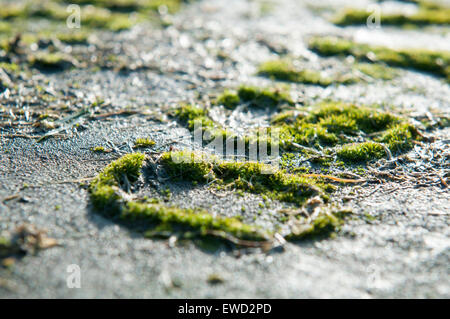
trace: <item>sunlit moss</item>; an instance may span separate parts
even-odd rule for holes
[[[331,79],[323,77],[318,71],[310,70],[299,70],[290,62],[286,60],[272,60],[261,64],[258,69],[258,74],[276,79],[277,80],[317,85],[326,86],[330,85],[333,81]]]
[[[95,146],[97,147],[93,147],[92,150],[91,148],[92,152],[97,153],[107,153],[108,151],[102,146]]]
[[[140,174],[144,162],[145,156],[139,153],[135,153],[126,155],[108,165],[91,183],[89,189],[92,202],[95,208],[101,212],[110,215],[119,217],[125,220],[144,220],[162,225],[172,225],[180,228],[185,231],[190,230],[198,232],[198,235],[216,235],[229,234],[243,239],[260,240],[266,239],[269,233],[263,231],[254,226],[245,224],[235,218],[229,218],[215,217],[203,210],[177,208],[147,201],[146,203],[129,201],[125,200],[121,194],[122,188],[131,187]],[[217,234],[212,232],[220,232]]]
[[[203,108],[197,106],[191,105],[183,105],[175,110],[175,114],[179,119],[181,121],[191,130],[193,130],[196,122],[201,124],[203,128],[210,128],[214,127],[214,123],[208,116],[207,111]]]
[[[34,67],[42,69],[55,70],[63,70],[72,67],[73,63],[64,55],[59,53],[52,53],[40,52],[36,54],[29,57],[29,64]]]
[[[263,240],[268,238],[269,234],[254,226],[242,223],[238,218],[215,217],[209,213],[203,210],[188,209],[184,209],[158,204],[146,204],[134,202],[127,202],[124,207],[120,216],[122,219],[131,220],[144,220],[160,224],[160,227],[169,226],[168,228],[175,231],[179,228],[183,231],[194,231],[200,236],[229,234],[238,238],[246,240]],[[220,232],[216,234],[213,232]]]
[[[320,238],[327,237],[335,233],[343,224],[346,216],[351,211],[345,210],[338,210],[334,211],[327,208],[328,209],[323,209],[317,214],[311,218],[301,218],[292,225],[291,229],[291,233],[286,236],[286,239],[294,241],[296,240],[314,238]]]
[[[200,154],[186,151],[164,153],[161,158],[161,162],[166,169],[169,175],[187,180],[203,182],[214,179],[217,183],[232,186],[236,188],[258,194],[262,194],[275,199],[282,201],[300,204],[312,196],[319,195],[324,195],[326,187],[319,182],[313,179],[287,173],[283,170],[279,170],[269,165],[255,162],[242,162],[220,161],[216,157],[210,156],[205,157]]]
[[[246,155],[250,145],[260,145],[265,142],[269,150],[277,146],[283,151],[297,151],[301,145],[315,149],[321,153],[323,147],[333,148],[353,142],[355,136],[366,135],[365,142],[382,142],[393,152],[407,150],[412,141],[418,138],[418,134],[406,135],[410,131],[403,128],[408,127],[413,130],[412,126],[406,124],[404,119],[389,112],[385,112],[376,107],[360,106],[352,104],[339,102],[325,102],[314,106],[301,108],[274,114],[270,121],[271,125],[262,132],[256,129],[249,130],[247,135],[240,137],[244,141]],[[187,124],[192,131],[195,121],[201,121],[207,125],[203,132],[209,132],[207,141],[220,137],[225,139],[236,138],[231,132],[217,124],[208,117],[206,110],[198,107],[185,106],[178,109],[177,113]],[[352,156],[345,157],[345,150],[340,158],[352,163]],[[384,150],[380,153],[370,155],[370,159],[380,158],[380,154],[386,154]],[[356,161],[365,161],[363,158]],[[329,156],[326,161],[330,161]]]
[[[366,142],[360,143],[347,144],[343,146],[337,152],[338,157],[343,160],[349,162],[357,163],[358,162],[365,162],[382,158],[382,157],[386,156],[386,152],[383,146],[378,143],[372,142]]]
[[[405,123],[399,124],[392,127],[383,133],[380,139],[380,141],[388,145],[389,149],[394,152],[406,151],[412,148],[412,142],[418,138],[417,131],[412,125]]]
[[[325,56],[340,55],[352,55],[357,59],[362,61],[369,60],[376,62],[383,62],[389,65],[410,68],[431,73],[445,78],[450,81],[450,52],[442,51],[442,52],[423,49],[410,49],[396,50],[380,46],[372,46],[365,44],[358,43],[342,38],[331,36],[314,37],[309,40],[309,47],[314,51]]]
[[[353,67],[357,70],[375,79],[390,80],[394,79],[397,75],[398,73],[395,69],[376,63],[358,63]]]
[[[62,42],[69,44],[86,44],[88,39],[89,34],[86,32],[76,32],[72,33],[60,33],[56,35],[56,38]]]
[[[387,25],[415,25],[419,26],[424,25],[446,25],[450,24],[450,8],[443,7],[431,9],[421,7],[417,12],[412,14],[396,13],[381,13],[380,19],[382,24]],[[332,21],[334,23],[341,26],[365,24],[372,13],[371,11],[349,8],[347,8],[338,14]]]
[[[92,202],[96,209],[102,210],[113,213],[117,208],[120,198],[118,191],[120,186],[126,183],[132,183],[136,181],[140,174],[141,168],[145,159],[145,155],[138,153],[126,155],[108,165],[91,183],[89,188]]]
[[[146,148],[154,146],[156,143],[155,141],[148,138],[137,138],[134,144],[134,148]]]
[[[241,104],[246,104],[250,107],[261,108],[274,108],[283,105],[292,105],[294,104],[290,96],[290,93],[287,89],[279,87],[273,88],[261,88],[250,86],[241,86],[237,91],[225,90],[224,93],[219,96],[215,102],[215,104],[224,106],[228,108],[232,109]]]

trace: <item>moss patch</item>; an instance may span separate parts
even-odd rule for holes
[[[394,69],[384,65],[377,63],[357,63],[354,65],[354,69],[358,71],[363,73],[368,76],[375,79],[390,80],[394,79],[398,74],[397,70]]]
[[[303,239],[316,238],[321,238],[329,236],[335,233],[341,227],[344,222],[345,218],[350,212],[346,210],[340,210],[334,211],[327,208],[326,209],[322,209],[314,217],[310,218],[301,217],[293,222],[291,228],[291,233],[285,238],[292,241]]]
[[[34,67],[44,70],[55,71],[65,70],[74,66],[71,60],[66,56],[62,54],[57,53],[53,53],[39,52],[29,58],[29,64]]]
[[[365,162],[371,160],[382,158],[387,154],[383,146],[377,143],[373,142],[366,142],[362,143],[349,144],[345,145],[340,149],[337,152],[338,157],[344,161],[357,163],[358,162]]]
[[[148,148],[153,146],[157,143],[156,142],[148,138],[137,138],[134,144],[134,148]]]
[[[290,61],[284,60],[271,60],[273,61],[268,61],[260,65],[258,69],[258,74],[272,78],[277,80],[284,81],[300,83],[311,84],[323,86],[328,86],[333,82],[330,78],[326,78],[321,75],[320,72],[312,70],[298,70]]]
[[[208,235],[218,235],[229,234],[242,239],[261,240],[266,239],[268,235],[254,226],[247,225],[235,218],[227,218],[215,217],[203,210],[187,209],[182,209],[155,203],[134,202],[129,200],[125,200],[121,194],[137,180],[144,162],[145,156],[139,153],[135,153],[126,155],[108,165],[91,183],[89,189],[92,203],[97,210],[108,215],[118,217],[125,220],[146,220],[150,222],[156,223],[161,227],[172,225],[184,231],[195,231],[197,235],[207,236]]]
[[[204,182],[214,180],[219,184],[225,185],[246,191],[267,196],[271,198],[300,205],[307,199],[316,195],[325,195],[326,185],[315,180],[297,175],[289,174],[284,171],[275,169],[271,166],[255,162],[236,162],[220,161],[215,157],[186,151],[164,153],[161,157],[161,162],[170,176],[186,180]]]
[[[444,78],[450,82],[450,68],[447,66],[450,65],[450,52],[442,52],[420,49],[396,50],[380,46],[372,46],[365,44],[357,43],[343,38],[331,37],[314,37],[310,39],[309,46],[313,51],[326,56],[341,55],[345,56],[350,55],[354,56],[357,60],[364,61],[383,62],[389,65],[415,69],[421,71],[428,72]]]
[[[420,138],[416,129],[402,118],[391,113],[382,111],[376,107],[362,106],[347,103],[335,102],[325,102],[314,106],[299,108],[274,114],[271,119],[271,126],[261,134],[257,129],[249,130],[248,134],[242,138],[247,152],[249,145],[257,143],[265,142],[269,148],[278,147],[285,152],[299,151],[299,145],[311,148],[315,152],[323,154],[322,149],[326,147],[329,153],[333,154],[333,149],[345,144],[351,144],[357,136],[364,136],[364,142],[384,143],[393,152],[401,152],[409,150],[412,146],[412,142]],[[229,138],[237,138],[233,133],[217,124],[209,117],[207,109],[191,106],[181,106],[176,112],[179,118],[193,131],[196,120],[203,124],[203,131],[208,133],[209,141],[217,137]],[[350,163],[360,160],[353,160],[348,156],[342,156],[341,159]],[[381,153],[368,153],[375,156],[370,159],[376,159],[380,158]],[[278,135],[278,140],[272,140],[272,136]]]
[[[215,102],[215,104],[224,106],[228,108],[232,109],[241,104],[246,104],[250,107],[261,108],[274,108],[283,105],[292,105],[294,104],[290,96],[290,92],[286,89],[281,87],[275,88],[260,88],[249,86],[242,86],[236,91],[225,90],[224,93],[219,96]]]
[[[414,25],[418,26],[429,25],[446,25],[450,24],[450,8],[436,5],[434,6],[430,6],[422,5],[417,12],[412,14],[396,13],[382,13],[380,17],[382,25],[399,25],[403,26],[408,25]],[[366,24],[367,20],[372,13],[365,10],[347,8],[338,14],[332,21],[333,23],[342,26]]]

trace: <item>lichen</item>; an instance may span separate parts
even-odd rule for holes
[[[428,72],[444,78],[450,82],[450,69],[448,66],[450,63],[450,52],[442,51],[434,51],[423,49],[402,49],[396,50],[381,46],[373,46],[354,42],[348,39],[331,36],[323,37],[312,37],[309,42],[310,49],[324,56],[342,55],[344,56],[351,55],[360,61],[384,62],[388,65],[415,69],[421,71]]]

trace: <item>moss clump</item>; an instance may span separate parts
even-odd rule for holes
[[[95,147],[91,149],[93,151],[91,152],[100,153],[107,153],[108,151],[102,146],[98,146],[96,147]]]
[[[0,21],[0,34],[5,33],[10,33],[12,31],[12,27],[10,23],[6,22]]]
[[[217,99],[214,104],[226,106],[226,108],[233,109],[238,106],[241,102],[241,100],[239,96],[236,92],[228,90],[225,90]]]
[[[375,79],[390,80],[394,79],[397,75],[398,71],[397,73],[395,69],[379,64],[375,63],[358,63],[353,67],[357,70]]]
[[[268,61],[260,65],[258,70],[258,74],[276,79],[276,80],[292,82],[310,84],[318,85],[323,86],[327,86],[333,83],[331,79],[322,77],[320,72],[312,70],[297,70],[292,63],[286,60],[275,60],[271,61]]]
[[[69,44],[86,44],[89,36],[90,35],[86,32],[76,32],[72,33],[60,33],[56,35],[56,38],[62,42]]]
[[[137,138],[134,144],[134,148],[148,148],[153,146],[157,143],[155,141],[148,138]]]
[[[210,128],[214,127],[213,121],[209,118],[206,110],[197,106],[189,105],[183,105],[175,110],[175,116],[179,118],[179,120],[183,122],[190,130],[193,130],[196,122],[201,123],[203,128]]]
[[[342,211],[337,212],[321,210],[320,212],[311,218],[302,218],[294,223],[291,229],[291,233],[285,238],[292,241],[303,239],[318,238],[322,238],[327,237],[336,232],[344,222],[344,215]]]
[[[247,225],[235,218],[227,218],[215,217],[203,210],[183,209],[171,207],[156,203],[143,203],[126,200],[121,196],[121,192],[137,180],[144,162],[145,156],[139,153],[135,153],[126,155],[108,165],[91,183],[89,189],[93,205],[98,210],[109,215],[116,216],[126,220],[144,220],[157,223],[160,225],[173,225],[182,229],[182,230],[195,231],[200,235],[216,235],[221,236],[232,235],[241,239],[262,240],[267,238],[268,234],[253,226]]]
[[[285,104],[290,105],[294,104],[290,96],[290,94],[286,89],[280,88],[260,88],[249,86],[242,86],[236,91],[226,90],[223,94],[219,96],[215,102],[215,104],[224,106],[228,108],[232,109],[241,104],[246,104],[251,107],[260,108],[274,108]]]
[[[14,74],[19,72],[20,71],[20,67],[16,64],[14,63],[0,62],[0,68],[6,71],[6,72]]]
[[[450,82],[450,68],[447,66],[450,65],[450,52],[442,52],[420,49],[396,50],[380,46],[373,46],[358,43],[342,38],[330,36],[328,37],[314,37],[309,40],[309,47],[314,51],[325,56],[340,55],[352,55],[358,60],[362,61],[369,60],[376,62],[383,62],[388,65],[414,69],[431,73],[445,78]]]
[[[255,226],[248,225],[243,223],[236,218],[229,218],[215,217],[203,210],[183,209],[157,204],[145,204],[133,202],[127,202],[122,211],[121,218],[129,220],[145,220],[158,223],[159,227],[168,228],[177,227],[184,231],[194,231],[199,235],[204,236],[213,235],[226,237],[226,235],[231,235],[238,238],[246,240],[263,240],[268,238],[269,234],[263,232]]]
[[[344,161],[356,163],[361,162],[365,162],[381,158],[385,156],[386,152],[384,148],[381,144],[373,142],[365,142],[363,143],[359,143],[349,144],[342,146],[342,148],[337,151],[337,156]]]
[[[418,26],[427,25],[446,25],[450,24],[450,9],[445,7],[435,8],[429,8],[421,7],[415,14],[391,13],[385,13],[380,15],[381,23],[385,25],[414,25]],[[365,10],[347,8],[337,15],[332,21],[333,23],[342,26],[365,24],[372,13]]]
[[[64,2],[69,3],[73,3],[81,5],[94,5],[98,7],[106,8],[112,11],[126,12],[137,11],[143,12],[152,11],[156,11],[162,6],[166,6],[169,12],[175,12],[179,10],[183,2],[187,2],[184,0],[64,0]]]
[[[16,254],[20,252],[20,248],[9,240],[8,238],[2,237],[0,235],[0,258],[3,258],[11,256]]]
[[[204,138],[207,142],[219,137],[229,141],[241,139],[245,146],[245,154],[247,154],[251,145],[260,145],[264,142],[270,150],[277,146],[283,151],[298,151],[302,145],[317,153],[323,154],[327,159],[318,159],[314,162],[330,164],[330,156],[323,153],[322,147],[328,147],[327,152],[334,153],[329,149],[353,142],[356,136],[364,136],[364,142],[373,142],[384,143],[392,152],[407,151],[411,146],[412,142],[420,137],[414,127],[410,125],[402,118],[387,112],[382,111],[374,106],[360,106],[352,104],[339,102],[325,102],[312,107],[305,107],[274,114],[271,120],[271,126],[262,131],[256,129],[251,131],[243,137],[238,137],[215,123],[209,118],[205,109],[191,106],[183,106],[176,111],[180,119],[187,124],[190,130],[193,130],[195,121],[199,121],[203,124]],[[378,158],[386,154],[383,148],[383,152],[370,155],[367,160]],[[344,155],[340,158],[347,162],[353,162],[353,156],[348,157]]]
[[[325,185],[315,180],[297,175],[289,174],[282,170],[278,170],[271,166],[255,162],[236,162],[220,161],[215,157],[211,156],[207,157],[200,154],[186,151],[164,153],[161,158],[161,163],[165,168],[169,175],[193,181],[204,182],[214,179],[217,183],[234,187],[246,191],[267,196],[282,201],[300,204],[304,203],[306,199],[316,195],[324,195]]]
[[[188,179],[192,181],[201,182],[211,179],[210,175],[213,165],[211,158],[208,162],[206,154],[190,152],[169,152],[163,154],[160,159],[161,163],[165,166],[167,172],[172,178],[181,179]]]
[[[92,202],[95,208],[107,212],[114,212],[118,205],[120,198],[120,196],[118,192],[120,187],[125,184],[129,187],[129,184],[135,182],[139,176],[141,168],[145,159],[145,155],[138,153],[126,155],[108,165],[91,183],[89,188]]]
[[[413,144],[412,142],[418,139],[418,134],[416,128],[410,124],[406,123],[402,123],[394,126],[384,132],[379,140],[387,145],[391,151],[395,152],[399,152],[406,151],[412,148]]]
[[[41,52],[29,58],[30,65],[37,68],[45,70],[58,71],[73,67],[73,63],[64,55],[57,53],[49,53]]]
[[[345,136],[357,136],[359,132],[370,133],[383,131],[396,124],[401,122],[401,119],[389,113],[380,111],[374,108],[362,107],[356,105],[345,103],[328,102],[319,105],[302,113],[296,114],[291,111],[278,114],[272,118],[272,130],[279,130],[280,144],[285,150],[292,150],[296,149],[295,144],[316,147],[320,149],[320,145],[333,146],[344,143],[350,139]]]

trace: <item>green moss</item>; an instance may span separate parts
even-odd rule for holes
[[[380,111],[372,107],[360,106],[354,104],[335,102],[325,102],[327,103],[320,104],[317,110],[313,110],[308,117],[307,121],[314,123],[318,122],[332,132],[342,132],[341,128],[352,128],[355,134],[359,130],[369,133],[383,130],[391,125],[401,122],[400,118],[390,113]],[[348,124],[343,122],[348,120]],[[348,131],[344,131],[345,133],[349,133]]]
[[[379,140],[387,145],[391,151],[395,152],[399,152],[406,151],[412,148],[413,144],[412,143],[413,141],[418,139],[417,129],[411,125],[407,123],[402,123],[404,124],[399,124],[392,127],[383,133]]]
[[[252,240],[263,240],[268,238],[268,234],[266,234],[256,227],[249,225],[243,223],[236,218],[229,218],[215,217],[207,212],[202,210],[188,209],[183,209],[157,204],[145,204],[133,202],[128,202],[122,211],[121,218],[129,220],[138,220],[142,219],[164,225],[170,225],[179,228],[183,231],[192,231],[199,232],[196,234],[202,236],[215,235],[214,232],[218,232],[218,236],[229,234],[241,239]]]
[[[398,72],[392,68],[380,64],[374,63],[358,63],[353,67],[357,70],[375,79],[390,80],[391,80],[396,77]]]
[[[186,151],[164,153],[161,158],[161,163],[165,168],[169,175],[188,180],[193,180],[203,182],[214,179],[218,184],[231,185],[237,189],[268,196],[268,197],[282,201],[294,203],[299,205],[312,196],[324,194],[323,185],[315,180],[297,175],[289,174],[282,170],[279,170],[269,165],[255,162],[235,162],[221,161],[213,156],[204,156],[202,154]]]
[[[91,150],[96,153],[107,153],[108,151],[102,146],[98,146],[91,149]]]
[[[86,44],[88,39],[89,33],[85,32],[76,32],[72,33],[60,33],[56,35],[56,38],[62,42],[69,44]]]
[[[337,152],[337,156],[341,159],[345,161],[354,163],[370,161],[382,158],[382,157],[386,156],[386,152],[384,148],[381,144],[373,142],[365,142],[363,143],[359,143],[347,144],[343,146]]]
[[[160,6],[166,6],[169,12],[175,12],[179,10],[184,0],[64,0],[64,2],[69,3],[73,3],[81,5],[94,5],[98,7],[102,7],[114,11],[124,12],[137,11],[157,11]]]
[[[297,114],[295,112],[289,111],[275,115],[271,121],[272,125],[271,130],[278,130],[280,138],[280,145],[286,150],[293,150],[297,148],[293,144],[298,144],[320,148],[320,145],[334,146],[340,143],[345,143],[347,139],[344,135],[358,135],[361,131],[365,133],[371,133],[385,130],[391,126],[401,122],[401,119],[389,113],[379,111],[373,108],[343,103],[329,102],[320,104],[313,108],[306,109],[305,112]]]
[[[382,111],[374,106],[360,106],[352,104],[339,102],[326,102],[310,107],[305,107],[274,114],[270,121],[271,126],[262,132],[256,129],[249,131],[247,135],[240,137],[244,142],[246,155],[251,145],[266,143],[269,150],[279,146],[283,152],[299,151],[302,145],[312,150],[313,153],[309,154],[315,163],[328,166],[332,164],[331,156],[316,156],[323,153],[322,147],[334,148],[354,141],[355,136],[364,136],[364,142],[380,142],[385,144],[394,152],[407,150],[412,141],[418,138],[418,134],[406,135],[410,131],[404,129],[406,121],[402,118],[387,112]],[[217,137],[237,138],[235,135],[212,121],[207,114],[207,110],[197,107],[183,106],[175,112],[182,121],[186,123],[189,129],[193,130],[195,121],[202,121],[204,131],[209,133],[205,140],[210,141]],[[407,125],[412,131],[416,130],[412,126]],[[371,156],[367,159],[380,158]],[[271,140],[275,136],[279,137],[275,140]]]
[[[5,237],[0,236],[0,258],[3,258],[12,256],[18,254],[22,252],[19,246],[11,241],[11,240]]]
[[[156,143],[156,142],[148,138],[137,138],[134,144],[134,148],[146,148],[154,146]]]
[[[136,182],[142,168],[145,156],[139,153],[126,155],[108,165],[91,183],[89,189],[92,203],[96,209],[103,213],[110,215],[119,217],[125,220],[144,220],[157,223],[160,225],[173,225],[180,228],[185,231],[188,230],[199,232],[199,235],[223,235],[230,234],[242,239],[261,240],[266,238],[268,234],[253,226],[247,225],[235,218],[227,218],[215,217],[203,210],[187,209],[183,209],[167,206],[149,201],[142,203],[125,200],[121,195],[121,190],[124,186],[129,187],[132,183]]]
[[[450,65],[450,52],[442,51],[442,52],[423,49],[412,49],[396,50],[380,46],[373,46],[357,43],[343,38],[328,36],[330,37],[314,37],[309,40],[309,47],[314,51],[325,56],[340,55],[353,55],[357,60],[364,61],[369,59],[376,62],[383,62],[388,65],[414,69],[431,73],[445,78],[450,82],[450,68],[447,66]]]
[[[190,152],[171,152],[162,154],[160,160],[166,169],[167,173],[173,178],[180,179],[188,179],[192,181],[201,182],[208,180],[213,166],[212,162],[216,158],[208,158],[206,154]]]
[[[175,114],[190,130],[194,129],[196,121],[202,124],[202,127],[206,128],[210,128],[214,127],[213,121],[208,117],[207,112],[204,108],[201,108],[197,106],[189,105],[183,105],[175,110]]]
[[[20,71],[20,67],[16,64],[14,63],[0,62],[0,68],[8,72],[9,73],[18,73]]]
[[[228,108],[232,109],[241,104],[246,104],[251,107],[260,108],[274,108],[283,105],[293,105],[294,103],[291,98],[289,91],[281,87],[275,88],[260,88],[249,86],[242,86],[236,91],[225,90],[223,94],[219,96],[215,103],[217,105],[222,105]]]
[[[229,90],[225,90],[217,99],[215,103],[218,105],[222,105],[230,109],[232,109],[238,106],[241,102],[241,100],[237,93]]]
[[[72,67],[73,63],[64,55],[59,53],[52,53],[40,52],[30,57],[29,62],[30,65],[37,68],[47,70],[63,70]]]
[[[6,22],[0,21],[0,34],[5,33],[10,33],[12,31],[12,27],[10,23]]]
[[[125,183],[127,184],[135,182],[139,176],[141,168],[145,159],[145,155],[138,153],[126,155],[110,164],[92,181],[89,188],[92,202],[95,208],[107,212],[109,211],[113,213],[115,208],[116,210],[120,199],[119,191],[119,187]]]
[[[0,10],[0,16],[1,20],[6,20],[14,18],[25,17],[26,17],[27,13],[27,7],[25,4],[21,3],[11,3],[7,4],[2,4],[2,10]]]
[[[332,81],[331,79],[322,77],[320,72],[312,70],[299,70],[290,62],[286,60],[272,60],[261,64],[258,70],[258,74],[276,79],[276,80],[318,85],[325,86],[331,85]]]
[[[292,232],[285,238],[292,241],[296,240],[305,239],[322,238],[327,237],[335,233],[340,227],[344,222],[344,217],[343,211],[334,212],[332,211],[323,210],[311,219],[305,218],[301,218],[295,226],[295,223]]]
[[[438,9],[423,8],[423,7],[413,14],[395,13],[382,13],[380,17],[381,23],[384,25],[414,25],[418,26],[427,25],[446,25],[450,24],[450,9],[442,7]],[[349,8],[344,10],[335,17],[332,22],[338,25],[343,26],[365,24],[372,13],[365,10]]]

